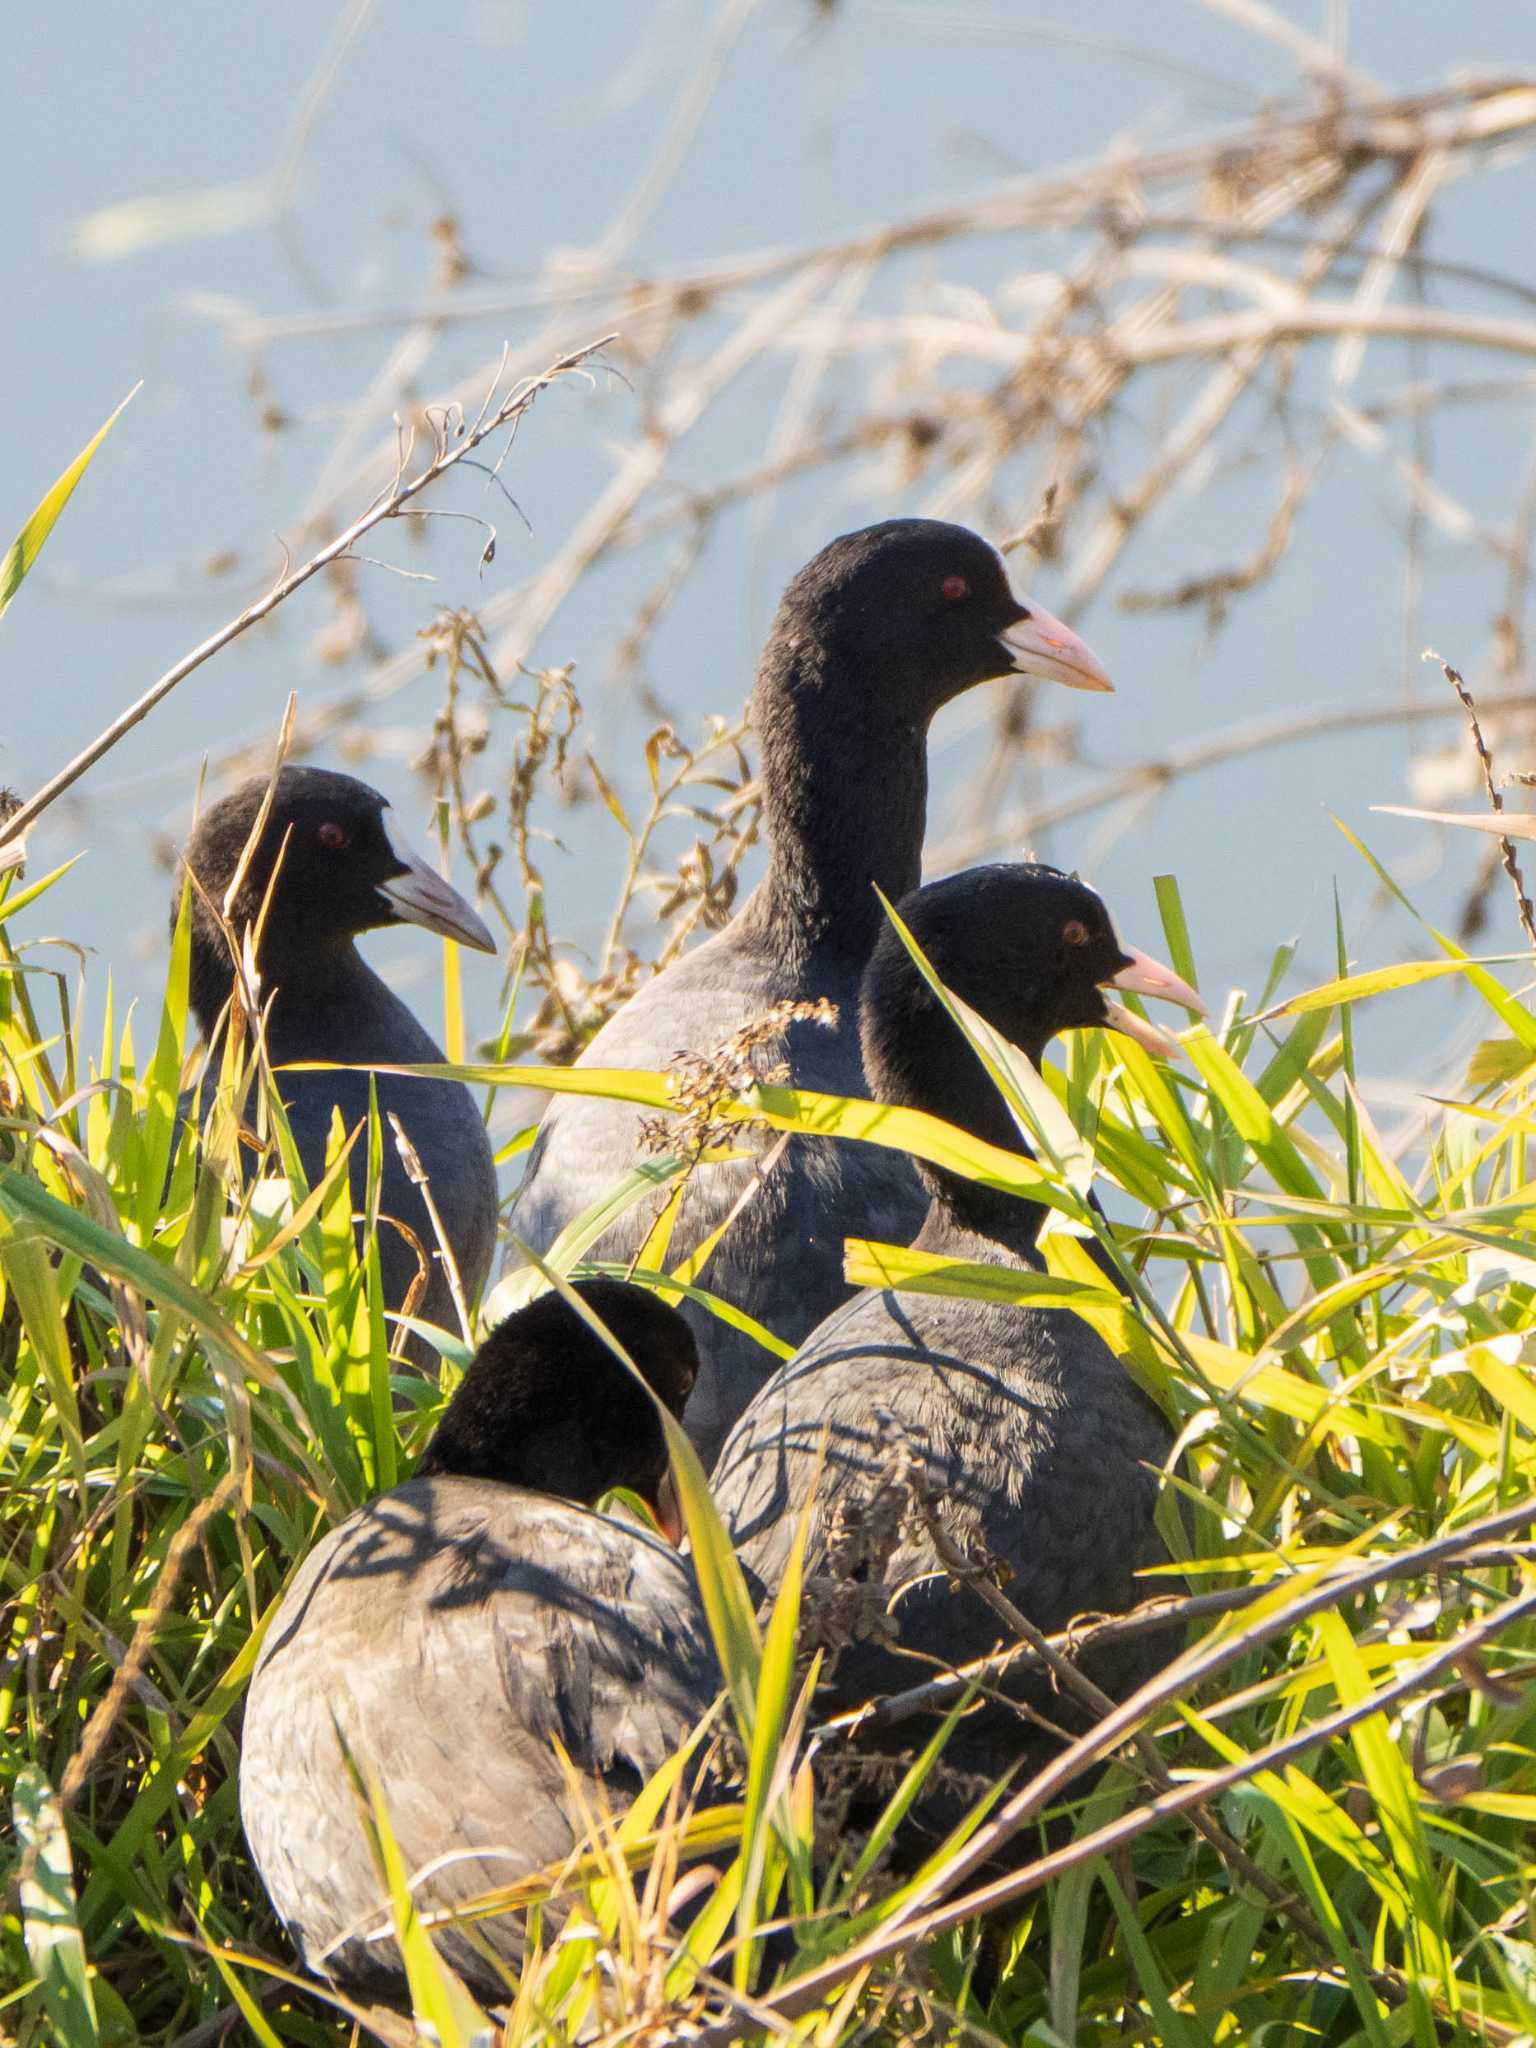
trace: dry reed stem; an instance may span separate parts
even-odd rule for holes
[[[1166,1818],[1182,1814],[1337,1737],[1362,1720],[1420,1692],[1536,1608],[1536,1588],[1529,1587],[1364,1699],[1327,1715],[1234,1764],[1201,1776],[1126,1812],[1119,1819],[972,1892],[955,1897],[955,1887],[1049,1804],[1088,1764],[1108,1754],[1156,1708],[1180,1696],[1270,1636],[1329,1603],[1332,1595],[1312,1596],[1201,1656],[1185,1656],[1150,1681],[1019,1790],[946,1866],[913,1893],[885,1926],[854,1949],[782,1987],[767,2003],[784,2020],[802,2017],[850,1979],[947,1929],[1028,1895],[1064,1873],[1131,1843]],[[1528,1501],[1510,1515],[1488,1519],[1512,1529],[1531,1519],[1536,1503]],[[700,2036],[701,2048],[724,2048],[730,2036],[716,2026]],[[1420,1556],[1439,1549],[1427,1544]]]
[[[1382,407],[1352,397],[1366,349],[1394,339],[1463,344],[1536,360],[1536,320],[1391,299],[1399,278],[1431,276],[1530,303],[1519,282],[1436,262],[1421,249],[1422,231],[1445,180],[1464,176],[1487,151],[1536,134],[1536,85],[1511,75],[1390,97],[1335,61],[1324,100],[1168,148],[1118,144],[1092,162],[1020,179],[835,240],[638,276],[599,261],[511,294],[463,287],[384,315],[323,314],[225,323],[231,344],[247,350],[393,325],[433,338],[468,322],[536,314],[538,332],[513,344],[513,364],[562,339],[562,322],[604,316],[621,329],[642,412],[641,437],[619,453],[613,476],[546,562],[479,608],[499,665],[524,659],[556,629],[571,595],[604,560],[673,533],[691,535],[690,552],[731,504],[766,506],[783,480],[865,458],[875,489],[931,478],[934,509],[982,522],[1058,486],[1066,587],[1080,603],[1101,589],[1150,510],[1191,485],[1236,433],[1238,401],[1268,386],[1288,438],[1288,484],[1268,532],[1234,570],[1182,593],[1213,611],[1278,574],[1329,447],[1342,437],[1388,468],[1411,509],[1502,558],[1507,537],[1467,516],[1415,459],[1401,459],[1382,431]],[[1060,272],[998,283],[984,319],[882,304],[875,288],[904,257],[1046,228],[1075,230],[1078,250]],[[763,460],[716,484],[672,483],[673,459],[727,398],[743,369],[784,360],[783,397]],[[1135,479],[1114,475],[1115,424],[1133,387],[1204,362],[1208,381],[1188,398]],[[301,723],[301,748],[363,720],[421,673],[421,649],[406,645]],[[1318,339],[1330,344],[1333,411],[1304,422],[1286,396],[1302,348]],[[1299,62],[1313,43],[1243,2],[1235,17]],[[852,364],[862,393],[812,411],[829,370]],[[333,458],[303,515],[309,524],[353,473]],[[990,390],[939,381],[945,368],[993,364]],[[624,639],[631,667],[654,623],[641,611]],[[1004,759],[1028,759],[1028,718],[1005,735]],[[397,393],[385,367],[368,391],[374,418]],[[377,481],[393,457],[379,445],[356,474]],[[483,370],[433,402],[467,403]],[[727,39],[740,19],[724,10],[717,31]],[[1021,489],[1012,472],[1022,460],[1034,474]],[[420,379],[428,354],[416,352],[408,374]]]
[[[1503,798],[1496,780],[1492,757],[1483,735],[1474,699],[1461,674],[1431,650],[1426,650],[1424,658],[1437,660],[1465,712],[1472,740],[1479,762],[1490,806],[1496,814],[1504,811]],[[1536,918],[1526,891],[1513,843],[1508,837],[1501,836],[1498,841],[1499,855],[1514,892],[1521,927],[1532,947],[1536,949]]]
[[[514,424],[548,385],[577,368],[617,338],[611,334],[569,352],[539,376],[519,384],[492,408],[494,386],[473,426],[462,426],[459,436],[450,441],[446,424],[433,457],[415,477],[405,477],[402,463],[391,486],[364,513],[296,569],[283,576],[267,593],[181,658],[82,751],[0,825],[0,847],[20,837],[43,812],[153,710],[180,682],[266,616],[321,570],[349,554],[357,541],[387,518],[391,518],[491,436]]]

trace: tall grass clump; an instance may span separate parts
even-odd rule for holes
[[[588,1845],[568,1866],[484,1903],[530,1912],[530,1956],[499,2017],[480,2012],[433,1951],[389,1832],[387,1785],[374,1810],[423,2038],[450,2044],[657,2040],[1427,2043],[1530,2040],[1536,2028],[1532,1823],[1536,1818],[1536,1258],[1532,1254],[1536,1015],[1488,969],[1426,926],[1422,961],[1340,974],[1294,994],[1284,948],[1254,1006],[1234,995],[1175,1072],[1120,1037],[1075,1033],[1043,1079],[999,1041],[976,1040],[1032,1139],[1035,1165],[920,1116],[763,1084],[715,1104],[716,1120],[902,1147],[1048,1202],[1047,1271],[1028,1276],[851,1241],[847,1269],[856,1282],[1068,1305],[1101,1331],[1179,1428],[1162,1519],[1177,1559],[1131,1620],[1084,1622],[1075,1642],[1005,1644],[1005,1658],[1071,1653],[1096,1628],[1157,1630],[1169,1666],[1032,1781],[998,1785],[917,1871],[889,1859],[899,1821],[986,1673],[928,1674],[869,1713],[913,1739],[873,1831],[847,1836],[832,1794],[861,1735],[856,1716],[822,1717],[798,1561],[769,1616],[755,1617],[698,1471],[678,1449],[681,1489],[727,1687],[701,1740],[720,1760],[710,1805],[687,1810],[679,1757],[623,1817],[594,1812]],[[186,920],[177,928],[158,1017],[123,1019],[102,989],[103,1028],[86,1042],[84,990],[38,933],[57,876],[11,876],[0,905],[0,1275],[5,1890],[0,2026],[20,2044],[409,2041],[403,2015],[355,2012],[296,1971],[245,1855],[235,1804],[241,1698],[268,1618],[299,1558],[336,1519],[406,1473],[466,1354],[445,1336],[438,1384],[395,1367],[374,1254],[357,1255],[342,1150],[383,1137],[337,1130],[327,1176],[305,1189],[268,1076],[262,1170],[238,1172],[235,1103],[258,1042],[235,1048],[202,1140],[175,1124],[189,1057]],[[1355,1086],[1354,1015],[1449,973],[1487,1010],[1487,1041],[1406,1154],[1385,1144]],[[644,1199],[662,1216],[684,1152],[651,1160],[555,1247],[540,1284],[564,1284],[616,1208]],[[668,1112],[671,1076],[495,1065],[453,1069],[482,1083],[610,1092]],[[644,1256],[655,1284],[708,1294],[708,1265],[670,1266],[660,1223]],[[1158,888],[1174,965],[1199,979],[1176,885]],[[1114,1254],[1129,1300],[1083,1248],[1092,1233]]]

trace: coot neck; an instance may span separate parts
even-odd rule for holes
[[[397,1000],[358,953],[352,935],[343,932],[281,945],[269,931],[259,958],[261,998],[267,1009],[267,1047],[273,1064],[320,1056],[316,1049],[332,1031],[345,1030],[348,1016],[382,998],[392,1007]],[[234,989],[233,967],[222,935],[211,938],[193,931],[190,968],[190,1002],[204,1037],[209,1043]]]
[[[944,1251],[951,1256],[977,1256],[950,1243],[982,1238],[1011,1260],[1037,1265],[1036,1241],[1047,1212],[1043,1204],[974,1181],[925,1162],[919,1172],[934,1198],[919,1243],[925,1250]],[[933,1013],[937,1042],[915,1071],[920,1077],[923,1099],[916,1105],[999,1149],[1032,1157],[1004,1100],[978,1057],[961,1040],[951,1020]],[[1021,1047],[1038,1069],[1045,1049],[1043,1043]]]
[[[919,885],[927,796],[927,717],[910,711],[910,681],[894,678],[888,691],[870,674],[852,691],[827,648],[792,639],[769,649],[760,668],[752,702],[752,720],[759,736],[768,868],[742,917],[767,935],[784,965],[794,970],[818,950],[830,948],[857,964],[866,958],[885,922],[875,886],[893,902]]]
[[[1040,1267],[1037,1238],[1048,1211],[1044,1204],[969,1180],[924,1162],[918,1172],[934,1198],[914,1248],[973,1261]],[[941,1055],[937,1050],[921,1064],[925,1076],[944,1075],[945,1085],[940,1092],[925,1084],[922,1103],[915,1104],[1001,1149],[1033,1157],[999,1091],[969,1048],[946,1045]],[[1084,1239],[1085,1250],[1117,1292],[1128,1293],[1115,1264],[1096,1239]],[[1023,1046],[1033,1066],[1040,1067],[1046,1045]],[[1090,1204],[1102,1213],[1096,1197],[1089,1195]]]
[[[943,1193],[936,1192],[912,1249],[973,1263],[1010,1265],[1034,1269],[1042,1264],[1036,1240],[1046,1212],[1041,1205],[992,1191],[974,1190],[981,1199],[957,1206]]]

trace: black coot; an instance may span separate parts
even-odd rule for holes
[[[1165,1556],[1153,1524],[1159,1472],[1171,1445],[1165,1420],[1090,1326],[1069,1311],[870,1290],[827,1319],[755,1399],[730,1435],[714,1473],[715,1497],[744,1564],[769,1593],[778,1586],[824,1432],[828,1455],[814,1518],[808,1569],[824,1571],[833,1529],[842,1541],[906,1455],[959,1544],[1002,1565],[1008,1597],[1042,1630],[1057,1630],[1081,1612],[1121,1610],[1143,1595],[1136,1569]],[[1120,945],[1102,901],[1088,886],[1045,866],[1008,864],[966,872],[906,898],[899,912],[945,984],[1037,1063],[1052,1034],[1070,1026],[1113,1025],[1165,1050],[1175,1043],[1103,996],[1109,982],[1200,1008],[1196,994],[1168,970]],[[890,927],[877,942],[862,989],[863,1057],[877,1099],[929,1111],[997,1145],[1018,1150],[1021,1140],[1002,1097]],[[891,1611],[900,1648],[946,1667],[989,1653],[1003,1632],[976,1594],[955,1588],[920,1517],[908,1518],[882,1576],[905,1587]],[[923,1165],[933,1200],[916,1245],[926,1251],[994,1265],[1035,1268],[1039,1206]],[[1009,1708],[981,1708],[962,1722],[945,1755],[950,1767],[992,1780],[1028,1747],[1027,1724]],[[842,1653],[831,1686],[838,1706],[918,1682],[933,1666],[868,1642]],[[1141,1657],[1134,1651],[1092,1667],[1097,1682],[1110,1692],[1139,1678]],[[1020,1690],[1057,1721],[1071,1720],[1071,1706],[1045,1684]],[[942,1796],[926,1802],[918,1825],[947,1826],[956,1816]]]
[[[925,823],[927,727],[942,705],[982,681],[1015,672],[1052,677],[1079,688],[1111,688],[1095,657],[1064,625],[1014,595],[997,551],[970,531],[935,521],[898,519],[838,539],[812,560],[787,588],[759,666],[751,710],[760,745],[768,872],[728,928],[646,985],[592,1040],[581,1065],[660,1068],[681,1052],[704,1054],[781,1002],[826,998],[839,1008],[836,1029],[798,1022],[762,1058],[786,1062],[797,1087],[863,1096],[857,1013],[859,979],[882,922],[875,883],[893,900],[918,885]],[[841,1241],[849,1233],[908,1241],[927,1206],[914,1174],[898,1154],[795,1138],[749,1200],[703,1272],[701,1284],[752,1314],[789,1343],[798,1341],[844,1298]],[[638,1112],[612,1102],[561,1096],[547,1112],[510,1220],[511,1231],[542,1253],[561,1229],[607,1191],[636,1157]],[[686,1420],[706,1466],[773,1363],[755,1342],[694,1309],[704,1365]],[[696,1173],[671,1242],[679,1258],[720,1225],[751,1185],[751,1165],[732,1161]],[[598,1242],[595,1256],[630,1258],[654,1219],[644,1204]]]
[[[421,1908],[447,1908],[563,1860],[585,1833],[582,1811],[622,1810],[710,1707],[720,1682],[690,1566],[662,1541],[583,1506],[615,1484],[657,1501],[667,1467],[662,1427],[646,1394],[559,1296],[545,1295],[498,1327],[480,1349],[413,1478],[360,1510],[322,1541],[301,1567],[267,1632],[246,1703],[240,1775],[241,1816],[253,1856],[274,1905],[310,1969],[358,1995],[397,1998],[405,1979],[340,1745],[376,1772],[408,1871],[435,1865],[415,1888]],[[694,1379],[697,1355],[688,1325],[655,1296],[612,1280],[590,1280],[578,1289],[673,1413],[680,1414]],[[505,1980],[459,1932],[436,1935],[440,1951],[483,1998],[505,1996]],[[478,1936],[512,1968],[522,1958],[522,1926],[505,1918],[475,1923]],[[560,1744],[582,1782],[574,1795],[556,1756]]]
[[[281,769],[270,814],[226,916],[238,940],[262,918],[257,958],[271,1063],[330,1061],[354,1065],[438,1062],[445,1057],[405,1004],[360,957],[353,940],[366,930],[409,921],[483,951],[495,951],[493,936],[471,907],[403,842],[383,796],[358,779],[305,765]],[[430,1260],[428,1285],[414,1312],[441,1327],[457,1328],[452,1293],[428,1210],[398,1153],[389,1116],[397,1115],[424,1168],[469,1301],[473,1303],[488,1271],[497,1229],[497,1192],[492,1154],[480,1114],[468,1089],[458,1083],[379,1075],[375,1083],[383,1133],[379,1248],[386,1305],[400,1308],[421,1265],[412,1237]],[[212,1044],[234,987],[233,964],[218,917],[260,811],[270,778],[257,776],[203,813],[184,852],[193,877],[190,998],[204,1036]],[[338,1107],[349,1131],[367,1119],[370,1077],[366,1073],[286,1073],[277,1078],[305,1171],[313,1183],[321,1176],[333,1113]],[[361,1210],[366,1190],[367,1131],[353,1147],[349,1167],[355,1204]],[[217,1071],[216,1056],[204,1081],[200,1108],[205,1112]]]

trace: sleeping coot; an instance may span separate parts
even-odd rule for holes
[[[238,941],[256,925],[272,887],[257,954],[270,1063],[325,1061],[358,1065],[439,1062],[445,1057],[405,1004],[359,956],[355,936],[378,927],[409,922],[493,953],[493,936],[469,904],[402,841],[383,796],[356,778],[312,767],[286,766],[280,771],[269,816],[227,916]],[[426,1204],[400,1158],[388,1116],[397,1115],[424,1168],[469,1301],[473,1303],[489,1267],[498,1220],[495,1172],[485,1128],[469,1091],[459,1083],[380,1075],[375,1082],[383,1132],[379,1250],[386,1303],[399,1309],[421,1265],[407,1229],[430,1259],[429,1283],[414,1312],[441,1327],[457,1328],[452,1294]],[[229,945],[217,919],[270,785],[262,775],[205,810],[184,852],[196,884],[191,891],[191,1002],[204,1036],[211,1045],[235,985]],[[333,1110],[339,1108],[348,1132],[368,1117],[370,1075],[365,1073],[287,1072],[276,1077],[306,1174],[313,1185],[322,1175]],[[353,1146],[349,1164],[354,1204],[360,1211],[366,1195],[367,1130]],[[202,1086],[200,1112],[206,1111],[219,1068],[214,1058]]]
[[[482,1346],[450,1403],[414,1479],[373,1501],[326,1537],[302,1565],[267,1631],[246,1704],[239,1785],[242,1822],[264,1885],[309,1968],[359,1996],[399,1997],[405,1979],[341,1748],[375,1769],[408,1871],[436,1866],[415,1889],[422,1910],[450,1907],[563,1860],[585,1833],[583,1810],[621,1812],[710,1707],[720,1683],[692,1571],[677,1552],[633,1525],[592,1513],[589,1502],[616,1484],[656,1501],[668,1465],[661,1425],[646,1393],[560,1297],[548,1293],[503,1323]],[[655,1296],[612,1280],[585,1280],[577,1289],[675,1415],[694,1382],[696,1354],[689,1326]],[[446,1958],[482,1998],[504,1998],[507,1983],[461,1933],[446,1929],[433,1937]],[[518,1921],[477,1921],[476,1935],[512,1968],[523,1955]],[[555,1755],[559,1742],[583,1784],[574,1797]]]
[[[730,1435],[715,1471],[715,1497],[744,1564],[771,1593],[780,1580],[825,1430],[828,1449],[806,1568],[824,1571],[829,1531],[875,1494],[903,1449],[961,1547],[1002,1564],[1008,1596],[1041,1630],[1056,1630],[1084,1611],[1121,1610],[1139,1598],[1136,1570],[1164,1556],[1153,1526],[1158,1476],[1172,1441],[1164,1418],[1088,1324],[1069,1311],[871,1289],[831,1316],[757,1396]],[[971,870],[905,899],[899,912],[941,980],[1037,1063],[1052,1035],[1073,1025],[1118,1027],[1163,1050],[1175,1043],[1104,997],[1106,982],[1200,1008],[1196,994],[1167,969],[1122,947],[1096,892],[1051,868],[1022,863]],[[890,927],[876,943],[861,993],[864,1061],[877,1100],[927,1110],[1001,1147],[1019,1149],[1019,1134],[1004,1100]],[[908,1519],[882,1576],[905,1587],[890,1612],[901,1649],[948,1666],[989,1653],[999,1638],[998,1622],[975,1594],[955,1590],[919,1517]],[[920,1250],[990,1265],[1037,1268],[1038,1205],[923,1164],[932,1203],[916,1243]],[[1027,1725],[1011,1708],[980,1707],[960,1722],[944,1758],[951,1767],[994,1780],[1028,1745]],[[930,1666],[869,1642],[843,1652],[831,1685],[839,1706],[913,1683]],[[1097,1682],[1111,1692],[1140,1678],[1139,1650],[1089,1666]],[[1043,1680],[1021,1693],[1057,1721],[1071,1720],[1071,1706]],[[935,1794],[915,1818],[924,1831],[952,1824],[957,1811]]]
[[[797,1087],[863,1096],[857,1013],[859,979],[882,922],[875,883],[893,900],[918,884],[925,822],[927,727],[942,706],[977,683],[1013,672],[1052,677],[1078,688],[1111,688],[1095,656],[1061,623],[1015,596],[996,550],[965,528],[927,520],[895,520],[838,539],[789,583],[760,663],[750,712],[759,740],[768,865],[765,877],[727,928],[648,984],[595,1036],[580,1065],[662,1068],[679,1053],[705,1054],[782,1002],[826,998],[839,1009],[835,1028],[795,1022],[763,1058],[787,1063]],[[843,1299],[842,1240],[848,1233],[909,1241],[927,1206],[911,1167],[899,1154],[796,1137],[747,1201],[702,1274],[702,1285],[744,1309],[788,1342],[797,1342]],[[537,1251],[613,1185],[637,1154],[639,1112],[620,1103],[561,1096],[546,1112],[509,1228]],[[690,1309],[702,1349],[702,1373],[685,1421],[707,1464],[774,1362],[755,1342],[705,1313]],[[711,1165],[696,1172],[671,1239],[671,1256],[681,1258],[724,1221],[750,1187],[754,1168],[745,1160]],[[641,1206],[600,1239],[593,1255],[626,1260],[643,1241],[653,1216]]]

